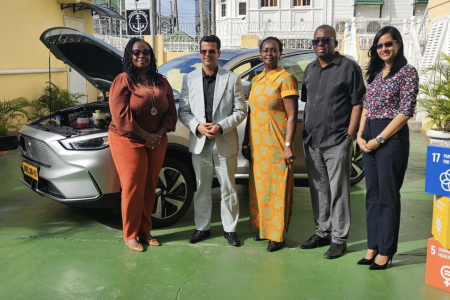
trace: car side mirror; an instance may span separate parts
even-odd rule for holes
[[[8,151],[17,149],[20,145],[20,140],[15,136],[7,136],[3,137],[0,137],[0,151]]]

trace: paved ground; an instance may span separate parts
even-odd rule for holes
[[[307,239],[314,231],[308,187],[295,187],[295,201],[291,229],[287,236],[287,247],[275,253],[268,253],[265,249],[268,243],[252,241],[253,232],[248,225],[249,216],[246,186],[239,186],[239,196],[241,200],[241,216],[237,231],[244,245],[239,248],[230,247],[223,237],[218,208],[218,189],[214,189],[214,214],[212,228],[213,238],[194,246],[185,241],[194,229],[192,208],[184,218],[172,227],[154,231],[154,235],[163,243],[163,247],[153,247],[142,253],[131,252],[123,243],[120,224],[108,211],[71,208],[40,196],[26,188],[19,180],[18,152],[9,152],[6,157],[0,157],[0,299],[196,299],[247,299],[450,299],[450,294],[424,284],[427,237],[431,237],[432,196],[424,193],[424,172],[427,144],[416,131],[411,136],[412,143],[409,168],[402,193],[402,216],[399,252],[394,258],[392,269],[377,272],[369,271],[368,267],[356,265],[356,261],[363,257],[366,247],[364,201],[365,191],[363,182],[352,188],[352,225],[348,251],[344,257],[334,260],[326,260],[321,256],[327,249],[301,250],[295,243]]]

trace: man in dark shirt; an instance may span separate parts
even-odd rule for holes
[[[342,256],[347,247],[346,243],[350,226],[350,179],[352,143],[361,114],[365,88],[361,68],[352,60],[334,51],[337,44],[336,33],[333,27],[326,25],[322,25],[316,29],[312,42],[317,59],[308,65],[305,71],[302,89],[301,100],[306,102],[303,135],[306,160],[314,218],[316,225],[316,233],[299,246],[303,249],[309,249],[332,244],[323,256],[329,259]]]
[[[200,57],[202,61],[202,68],[194,71],[185,76],[181,92],[180,103],[178,112],[180,120],[190,131],[189,149],[192,154],[192,162],[196,176],[197,190],[194,199],[194,214],[196,229],[187,242],[196,243],[210,236],[211,215],[212,205],[211,193],[212,181],[215,173],[221,187],[221,215],[224,231],[224,236],[232,246],[239,246],[240,242],[236,230],[239,213],[239,203],[236,190],[235,179],[235,174],[237,166],[237,155],[239,148],[238,136],[236,127],[244,120],[247,115],[244,93],[239,75],[218,66],[218,59],[220,55],[220,39],[215,36],[204,36],[200,42]]]
[[[212,122],[213,100],[215,87],[217,71],[218,71],[218,65],[214,70],[213,74],[209,75],[205,73],[205,72],[202,67],[203,85],[205,105],[206,121],[208,123],[212,123]]]

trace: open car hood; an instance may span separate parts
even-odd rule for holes
[[[40,39],[56,58],[64,62],[79,73],[94,86],[103,92],[107,92],[116,76],[122,72],[122,65],[123,53],[116,48],[86,33],[71,28],[63,27],[55,27],[46,30],[41,34]]]

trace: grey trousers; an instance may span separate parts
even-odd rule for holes
[[[239,216],[239,202],[236,189],[235,178],[235,174],[237,167],[237,154],[227,157],[223,157],[219,156],[214,140],[207,140],[201,154],[192,154],[193,167],[196,174],[197,190],[194,199],[194,217],[197,230],[210,230],[212,205],[212,183],[214,174],[214,170],[221,187],[221,217],[224,231],[229,232],[235,232]]]
[[[328,147],[314,148],[307,144],[304,146],[305,151],[306,161],[314,219],[316,226],[316,234],[321,237],[330,237],[330,224],[332,227],[331,236],[332,242],[340,244],[346,242],[348,235],[351,221],[350,204],[350,184],[351,154],[352,144],[345,139],[342,143]]]

